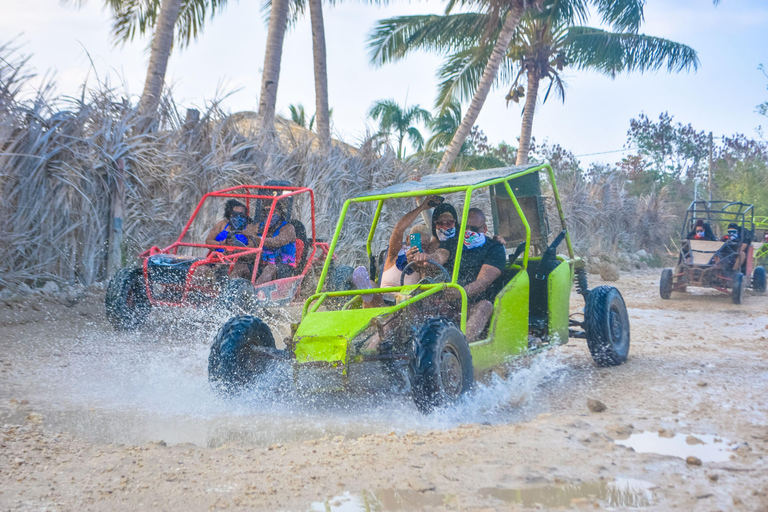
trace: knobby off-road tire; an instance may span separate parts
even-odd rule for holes
[[[214,391],[224,394],[232,393],[251,383],[268,369],[274,359],[264,354],[263,349],[276,351],[274,338],[269,327],[260,319],[250,315],[240,315],[232,318],[223,325],[218,332],[211,347],[208,363],[208,379]]]
[[[745,277],[743,273],[739,272],[735,274],[734,279],[732,285],[731,296],[733,304],[740,304],[743,302],[743,298],[745,286]]]
[[[673,270],[665,267],[662,271],[660,282],[660,297],[665,300],[667,300],[671,298],[673,286]]]
[[[144,324],[151,310],[151,306],[149,302],[143,280],[143,273],[141,268],[131,268],[127,267],[119,270],[110,281],[106,289],[105,306],[106,317],[114,329],[123,331],[128,330],[135,330]]]
[[[755,292],[760,293],[765,293],[768,287],[768,280],[765,267],[759,266],[754,269],[752,279],[752,287]]]
[[[253,285],[249,280],[241,278],[229,278],[226,283],[223,290],[217,298],[214,306],[219,310],[229,312],[236,315],[249,314],[255,312],[257,304],[256,294]]]
[[[420,412],[427,414],[435,409],[455,402],[472,387],[474,378],[472,358],[468,345],[462,332],[450,321],[440,318],[435,318],[427,321],[414,339],[408,372],[415,403]]]
[[[586,302],[585,313],[585,328],[588,346],[593,359],[598,366],[614,366],[619,365],[626,361],[630,346],[630,329],[628,316],[625,303],[621,294],[618,289],[608,286],[601,286],[591,290]]]

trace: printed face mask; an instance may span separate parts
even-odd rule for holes
[[[703,238],[705,233],[703,232],[705,231],[696,231],[696,237],[699,238]]]
[[[473,249],[481,246],[486,242],[485,234],[467,230],[464,235],[464,244],[467,249]]]
[[[456,233],[455,227],[447,229],[439,228],[438,227],[436,231],[438,240],[442,242],[454,237]]]

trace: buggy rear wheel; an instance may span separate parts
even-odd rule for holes
[[[618,366],[627,360],[630,345],[630,329],[628,315],[625,303],[621,294],[618,289],[608,286],[600,286],[590,291],[586,301],[584,322],[588,346],[593,359],[598,366]]]
[[[151,310],[151,305],[147,296],[143,280],[143,273],[141,268],[132,268],[126,267],[119,270],[111,279],[107,287],[105,301],[105,311],[107,319],[115,330],[134,330],[144,324]]]
[[[436,408],[454,403],[472,387],[474,376],[472,358],[468,345],[462,332],[451,322],[442,318],[435,318],[427,321],[415,339],[409,365],[409,377],[415,403],[420,412],[427,414]]]
[[[732,284],[732,289],[731,294],[732,300],[734,304],[742,304],[743,299],[745,284],[744,274],[740,272],[735,274]]]
[[[228,311],[235,315],[250,314],[255,311],[257,302],[254,287],[251,282],[243,278],[229,278],[222,291],[216,300],[217,309]]]
[[[214,390],[224,394],[235,391],[252,382],[260,375],[267,371],[274,360],[283,358],[283,351],[276,349],[274,338],[268,325],[258,318],[250,315],[240,315],[232,318],[223,325],[218,332],[211,347],[208,363],[208,380]]]
[[[671,298],[672,291],[673,287],[673,270],[669,268],[662,269],[662,272],[660,282],[660,297],[665,300],[667,300]]]
[[[752,287],[755,292],[760,293],[765,293],[768,286],[766,271],[765,267],[759,266],[754,269],[752,279]]]

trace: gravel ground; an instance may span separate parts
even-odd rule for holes
[[[259,394],[224,402],[209,391],[206,380],[207,351],[220,319],[203,319],[193,313],[155,312],[142,333],[115,334],[103,318],[102,293],[95,291],[77,296],[36,295],[0,308],[0,510],[205,510],[216,509],[324,511],[411,510],[645,509],[650,510],[768,510],[768,408],[768,297],[748,294],[743,305],[733,305],[728,297],[706,292],[675,294],[670,302],[658,299],[658,271],[623,274],[617,283],[629,307],[632,337],[630,359],[621,368],[595,368],[583,341],[574,340],[541,356],[521,361],[486,383],[456,409],[430,418],[421,417],[406,397],[334,397],[311,404],[275,393],[270,401]],[[573,296],[574,312],[581,302]]]

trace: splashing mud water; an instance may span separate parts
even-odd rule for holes
[[[418,413],[409,396],[384,390],[359,396],[343,395],[299,396],[292,392],[291,373],[287,367],[278,367],[252,388],[236,398],[223,399],[210,389],[207,379],[207,363],[210,343],[222,319],[203,319],[195,312],[157,315],[143,332],[119,333],[94,327],[74,333],[71,338],[59,335],[18,341],[6,357],[15,367],[11,388],[0,391],[0,399],[21,397],[43,406],[46,411],[44,422],[50,429],[69,431],[97,442],[133,444],[162,439],[169,444],[188,442],[203,446],[218,446],[231,442],[261,445],[339,435],[351,437],[367,434],[445,429],[464,423],[496,423],[520,421],[543,411],[535,398],[567,375],[568,368],[556,353],[543,354],[509,368],[504,378],[494,374],[459,404],[426,417]],[[21,418],[7,417],[0,420],[17,421]]]

